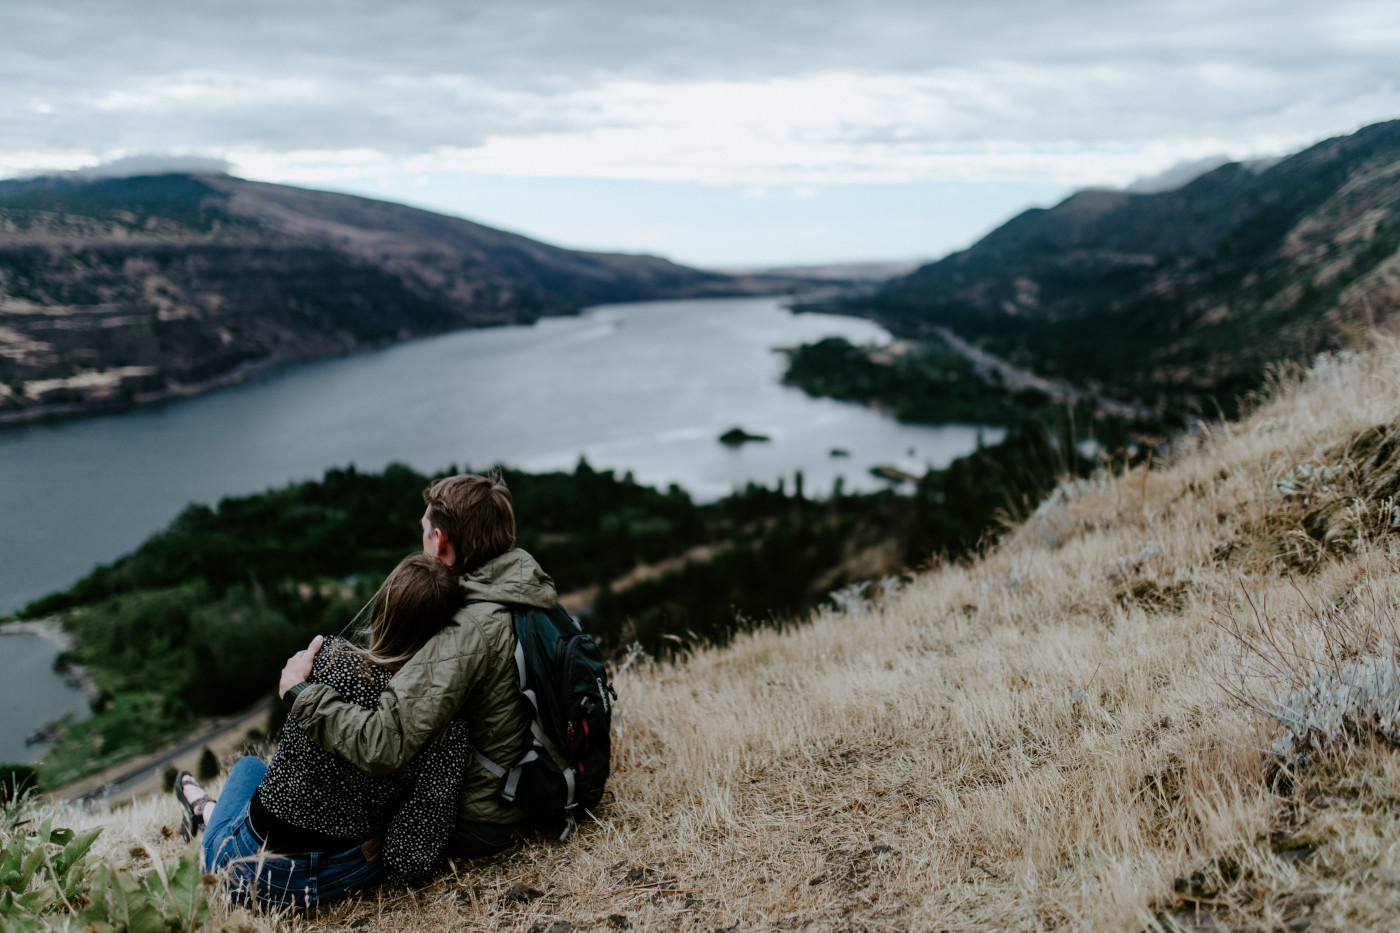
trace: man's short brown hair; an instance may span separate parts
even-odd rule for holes
[[[472,474],[448,476],[431,483],[423,492],[429,524],[443,533],[454,549],[457,561],[453,569],[460,573],[467,573],[511,549],[515,541],[515,524],[511,494],[499,475],[484,476]]]

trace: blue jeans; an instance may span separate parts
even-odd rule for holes
[[[205,827],[201,844],[205,871],[226,872],[232,898],[245,903],[251,896],[264,905],[310,906],[378,883],[383,870],[378,843],[368,843],[340,853],[306,853],[291,855],[268,853],[263,847],[263,839],[254,829],[249,813],[250,802],[267,768],[258,758],[244,757],[234,766],[215,807],[212,821]]]

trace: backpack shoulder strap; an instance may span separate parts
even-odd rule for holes
[[[539,748],[532,748],[508,770],[487,758],[473,746],[472,753],[475,760],[496,778],[507,778],[501,792],[505,800],[514,801],[518,784],[524,765],[541,757],[540,748],[564,772],[569,786],[569,799],[573,797],[573,777],[563,756],[545,733],[541,724],[538,697],[528,684],[524,642],[531,630],[534,608],[492,600],[476,599],[467,601],[467,605],[485,603],[500,605],[511,610],[516,644],[514,656],[517,670],[519,691],[529,702],[532,715],[530,730],[534,742]]]

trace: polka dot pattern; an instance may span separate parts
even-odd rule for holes
[[[282,740],[258,789],[261,802],[271,814],[295,826],[337,837],[355,839],[385,838],[383,853],[387,879],[397,883],[413,883],[431,876],[440,864],[456,817],[458,795],[470,752],[467,726],[455,719],[401,771],[384,777],[368,776],[338,756],[319,749],[290,716],[285,721]],[[309,682],[331,685],[345,700],[372,710],[394,672],[369,662],[341,638],[331,637],[325,641],[314,662]]]

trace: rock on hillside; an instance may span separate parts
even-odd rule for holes
[[[1330,139],[1265,167],[1229,163],[1175,190],[1149,194],[1099,190],[1080,191],[1053,208],[1028,210],[967,249],[900,278],[859,307],[906,335],[928,335],[939,325],[1042,372],[1180,410],[1197,406],[1214,415],[1216,403],[1230,411],[1236,397],[1259,386],[1270,362],[1301,360],[1345,342],[1350,324],[1374,324],[1400,309],[1400,121],[1369,126],[1351,136]]]
[[[361,347],[463,327],[526,322],[603,302],[779,292],[798,284],[793,277],[724,275],[683,267],[658,257],[570,251],[463,220],[391,203],[218,176],[174,175],[85,181],[52,179],[0,182],[0,421],[66,409],[82,411],[190,391],[272,365],[352,351]]]

